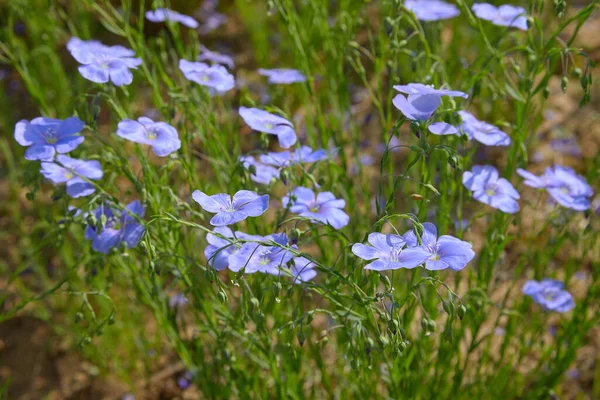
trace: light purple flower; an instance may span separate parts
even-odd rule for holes
[[[319,149],[314,151],[308,146],[303,146],[299,149],[295,149],[294,152],[289,151],[277,152],[271,152],[261,155],[260,158],[261,162],[268,165],[272,165],[281,168],[302,163],[311,163],[323,160],[329,158],[325,149]]]
[[[477,119],[471,114],[465,111],[460,111],[458,112],[462,119],[461,129],[468,135],[469,139],[474,139],[485,145],[492,146],[506,146],[510,145],[511,141],[510,137],[505,133],[495,126],[479,120]]]
[[[419,83],[410,83],[406,85],[397,85],[393,86],[394,89],[402,93],[407,94],[410,96],[415,95],[436,95],[439,97],[443,96],[469,98],[467,94],[461,91],[442,89],[435,89],[434,87]]]
[[[568,155],[574,157],[581,157],[582,153],[581,148],[575,138],[566,138],[556,138],[551,141],[550,145],[552,149]]]
[[[418,20],[425,21],[435,21],[449,19],[458,16],[460,13],[459,9],[454,5],[440,0],[406,0],[404,4],[406,8],[414,13]]]
[[[227,194],[218,194],[209,196],[198,190],[195,190],[191,197],[206,211],[217,214],[212,217],[210,223],[214,226],[221,226],[230,225],[244,220],[248,217],[256,217],[262,215],[268,208],[269,195],[259,195],[253,192],[246,190],[240,190],[232,197]]]
[[[465,171],[463,174],[463,183],[467,189],[473,191],[473,197],[482,203],[487,204],[504,212],[512,214],[519,211],[519,205],[516,200],[520,198],[519,194],[514,188],[510,182],[503,178],[500,178],[496,168],[488,165],[484,166],[479,165],[475,165],[471,171]]]
[[[147,19],[153,22],[159,22],[170,21],[180,23],[190,28],[194,29],[198,27],[199,23],[195,19],[191,17],[169,9],[163,8],[159,8],[153,11],[150,10],[145,13]]]
[[[434,122],[428,126],[428,130],[432,133],[436,135],[457,135],[460,131],[455,127],[445,122]]]
[[[233,58],[227,55],[218,52],[212,51],[205,47],[206,46],[201,46],[201,53],[198,57],[198,61],[202,62],[203,61],[209,61],[218,64],[226,65],[231,69],[235,68],[234,67],[234,62]]]
[[[529,186],[535,188],[542,188],[546,189],[553,199],[562,206],[579,211],[583,211],[590,208],[590,199],[593,195],[593,190],[583,176],[576,174],[573,169],[566,167],[556,165],[552,168],[547,168],[542,176],[537,176],[523,169],[517,169],[517,173],[525,179],[524,183]]]
[[[297,140],[297,137],[292,123],[289,121],[279,116],[256,108],[239,107],[239,114],[252,129],[264,133],[277,135],[280,146],[284,148],[288,148],[295,144]]]
[[[413,121],[425,121],[429,119],[441,104],[441,99],[437,94],[419,95],[410,95],[407,97],[401,94],[397,94],[392,101],[394,106],[403,113],[406,118]]]
[[[412,269],[424,263],[431,257],[430,253],[419,247],[407,248],[406,242],[402,236],[391,234],[387,235],[380,233],[371,233],[368,237],[369,245],[358,243],[354,244],[351,251],[357,256],[365,260],[375,260],[365,266],[365,269],[380,271],[403,268]]]
[[[290,273],[299,281],[302,282],[307,282],[313,279],[317,275],[316,266],[313,262],[303,257],[295,257],[292,264]]]
[[[251,175],[250,176],[251,180],[257,183],[268,185],[275,179],[278,179],[280,176],[280,172],[278,169],[260,162],[256,161],[254,157],[250,156],[240,156],[239,161],[243,164],[244,168],[251,171]]]
[[[540,282],[534,280],[530,280],[526,282],[521,291],[526,295],[531,297],[534,301],[542,306],[545,310],[561,312],[566,312],[574,308],[575,304],[571,294],[568,291],[564,290],[564,284],[559,281],[545,278]]]
[[[523,30],[528,30],[527,21],[526,10],[521,7],[509,5],[502,5],[498,7],[487,3],[475,3],[472,7],[474,14],[481,19],[489,21],[496,25],[508,27],[514,27]]]
[[[340,229],[346,226],[349,222],[349,216],[342,209],[347,205],[344,199],[336,199],[332,192],[321,192],[316,195],[311,189],[303,187],[298,187],[282,198],[283,207],[290,207],[290,211],[308,219],[330,225],[336,229]]]
[[[265,236],[262,240],[263,244],[252,242],[246,243],[235,253],[229,257],[229,269],[234,272],[238,272],[244,268],[246,273],[264,272],[274,275],[279,275],[279,268],[284,266],[293,259],[293,254],[288,250],[280,246],[288,246],[288,239],[286,233],[282,233]],[[293,244],[292,248],[297,249]]]
[[[69,196],[75,198],[87,196],[91,194],[95,191],[94,185],[85,181],[82,177],[92,180],[97,180],[103,177],[103,173],[99,161],[88,161],[75,159],[62,155],[58,155],[55,162],[41,162],[41,172],[43,176],[56,184],[66,183],[66,191]]]
[[[116,134],[121,137],[130,141],[151,146],[153,151],[157,156],[164,157],[180,149],[181,143],[176,130],[174,127],[164,122],[155,122],[151,119],[146,117],[139,117],[138,121],[130,120],[124,120],[119,122]]]
[[[77,37],[73,37],[67,42],[66,47],[69,52],[73,52],[75,49],[84,47],[90,49],[97,48],[101,50],[107,47],[107,46],[96,40],[91,40],[85,41]]]
[[[261,68],[257,70],[260,75],[268,77],[268,83],[275,84],[289,84],[299,82],[305,82],[306,78],[300,71],[293,69],[286,69],[282,68],[274,69],[263,69]]]
[[[234,88],[235,84],[235,78],[228,72],[226,68],[220,65],[214,65],[210,66],[204,63],[188,61],[182,58],[179,62],[179,68],[187,79],[198,84],[208,88],[211,95],[219,95]]]
[[[130,69],[136,69],[142,63],[141,59],[133,57],[135,52],[122,46],[107,46],[95,41],[83,41],[76,38],[67,44],[72,56],[82,65],[78,67],[79,72],[84,78],[97,83],[105,83],[110,80],[117,86],[127,85],[132,82],[133,76]]]
[[[423,223],[424,232],[421,236],[422,245],[419,245],[417,237],[413,230],[406,232],[403,237],[409,248],[420,247],[431,255],[426,261],[425,268],[429,270],[441,270],[449,268],[454,271],[460,271],[474,258],[475,254],[472,248],[471,244],[449,235],[444,235],[437,238],[437,228],[431,223]]]
[[[219,27],[227,22],[227,16],[221,13],[215,12],[210,12],[205,15],[203,19],[203,23],[200,28],[200,32],[203,34],[209,33],[219,28]]]
[[[30,121],[22,120],[15,125],[14,138],[22,146],[29,146],[25,153],[25,159],[30,160],[52,160],[55,154],[67,153],[73,150],[84,141],[84,136],[77,134],[83,129],[85,125],[79,118],[73,117],[62,120],[42,117],[38,117]]]
[[[180,309],[188,303],[187,299],[183,293],[175,293],[171,295],[170,295],[168,300],[169,308],[174,309]]]
[[[207,263],[218,271],[224,270],[229,264],[229,257],[236,252],[237,252],[240,246],[232,243],[235,238],[250,240],[262,240],[262,237],[257,235],[250,235],[237,231],[234,235],[230,228],[225,226],[215,227],[212,233],[207,234],[206,238],[209,245],[205,248],[204,253],[207,260]],[[224,237],[223,238],[214,234],[214,232]],[[225,238],[229,238],[231,240],[223,239]]]
[[[124,211],[113,209],[108,205],[101,206],[94,211],[94,216],[97,221],[103,221],[102,215],[107,221],[101,226],[99,231],[97,226],[87,225],[85,232],[85,238],[92,241],[92,249],[102,253],[107,254],[109,250],[123,242],[129,249],[138,244],[144,233],[144,226],[140,224],[134,216],[144,217],[144,208],[138,200],[134,200],[126,206]]]

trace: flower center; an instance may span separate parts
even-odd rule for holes
[[[150,128],[151,129],[147,129],[147,138],[150,140],[156,140],[157,138],[157,133],[154,129]]]
[[[566,186],[562,186],[560,189],[560,191],[564,194],[569,194],[570,191],[568,187]]]
[[[201,80],[204,82],[208,82],[210,79],[208,75],[205,74],[201,76]]]
[[[258,250],[260,251],[260,253],[258,257],[258,263],[262,266],[268,265],[271,261],[270,257],[271,251],[272,250],[267,249]]]
[[[265,123],[265,128],[270,129],[271,129],[275,126],[272,123],[268,122]]]
[[[398,247],[394,248],[392,248],[390,252],[390,261],[397,262],[402,251],[402,248]]]
[[[498,188],[496,184],[492,183],[487,185],[486,184],[485,191],[488,196],[495,196],[497,193]]]
[[[74,175],[71,171],[67,170],[65,170],[64,175],[64,177],[68,180],[72,179]]]
[[[57,134],[57,128],[53,126],[47,128],[43,135],[47,144],[54,144],[58,141]]]

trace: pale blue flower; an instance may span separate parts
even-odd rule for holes
[[[470,139],[474,139],[485,145],[492,146],[506,146],[510,145],[511,141],[510,137],[505,133],[495,126],[482,121],[480,121],[471,114],[465,111],[458,111],[462,119],[462,123],[461,127],[463,131]]]
[[[414,268],[426,262],[432,255],[420,247],[406,247],[406,240],[401,236],[393,234],[386,235],[381,233],[371,233],[368,237],[369,245],[359,243],[355,243],[352,248],[352,252],[357,256],[365,260],[375,260],[365,266],[365,269],[380,271],[403,268],[410,269]]]
[[[117,86],[127,85],[131,83],[133,79],[133,75],[129,69],[136,69],[142,63],[141,59],[135,57],[135,52],[122,46],[107,46],[95,41],[85,42],[77,39],[67,45],[72,55],[81,65],[78,69],[81,75],[88,80],[98,83],[105,83],[110,80]]]
[[[414,13],[417,18],[422,21],[435,21],[453,18],[459,15],[460,13],[459,9],[454,5],[440,0],[406,0],[404,3],[405,7]]]
[[[15,125],[14,138],[22,146],[27,146],[29,147],[25,153],[25,159],[30,160],[52,160],[57,153],[62,154],[72,151],[84,141],[84,137],[78,134],[86,126],[79,118],[73,117],[62,120],[42,117],[38,117],[30,121],[22,120]]]
[[[283,207],[289,207],[290,211],[308,219],[330,225],[336,229],[341,229],[349,223],[349,216],[342,210],[347,205],[344,199],[336,199],[332,192],[322,192],[317,194],[311,189],[304,187],[298,187],[282,198]]]
[[[420,237],[421,239],[421,245],[419,245],[417,237],[413,229],[403,235],[408,247],[420,247],[431,255],[425,263],[425,268],[429,270],[441,270],[449,268],[454,271],[460,271],[474,258],[475,254],[472,248],[471,244],[449,235],[437,236],[437,228],[431,223],[425,222],[423,225],[424,230]]]
[[[66,191],[69,196],[75,198],[87,196],[95,192],[95,186],[81,178],[83,177],[92,180],[97,180],[102,178],[103,174],[100,163],[94,160],[90,161],[80,160],[71,158],[64,155],[57,155],[55,162],[42,162],[40,171],[43,176],[56,184],[66,183]]]
[[[499,177],[499,173],[495,167],[487,165],[486,166],[474,165],[471,171],[465,171],[463,174],[463,183],[467,189],[471,190],[475,199],[483,203],[487,204],[504,212],[512,214],[518,212],[520,208],[517,201],[520,197],[519,193],[515,190],[511,183],[505,179]]]
[[[593,190],[583,176],[579,175],[571,168],[556,165],[552,168],[546,168],[544,175],[538,177],[523,169],[517,169],[517,173],[525,179],[524,183],[530,187],[546,189],[556,202],[565,207],[579,211],[583,211],[589,209],[591,204],[590,199],[593,195]]]
[[[169,9],[163,8],[159,8],[153,11],[150,10],[145,13],[147,19],[153,22],[159,22],[170,21],[180,23],[188,27],[193,29],[197,28],[199,24],[194,18]]]
[[[268,77],[268,83],[275,84],[289,84],[299,82],[305,82],[306,78],[300,71],[293,69],[285,69],[281,68],[277,69],[262,69],[258,69],[258,74]]]
[[[546,278],[539,282],[535,280],[530,280],[526,282],[521,291],[526,295],[531,297],[534,301],[542,306],[545,310],[561,312],[566,312],[574,308],[575,304],[572,296],[568,291],[564,290],[564,284],[559,281]]]
[[[252,242],[246,243],[235,253],[229,257],[229,269],[234,272],[238,272],[244,268],[246,273],[250,273],[261,272],[276,275],[280,274],[279,268],[285,267],[288,262],[292,260],[293,254],[287,249],[281,246],[288,246],[288,239],[286,233],[281,233],[265,236],[262,240],[263,244]],[[297,249],[293,244],[292,248]]]
[[[214,65],[210,66],[204,63],[188,61],[182,58],[179,62],[179,68],[187,79],[200,85],[207,87],[211,95],[219,95],[234,88],[235,84],[235,78],[228,72],[226,68],[220,65]]]
[[[510,5],[502,5],[498,7],[487,3],[475,3],[472,7],[474,14],[481,19],[489,21],[498,26],[513,27],[523,30],[528,30],[526,10],[521,7]]]
[[[254,192],[243,190],[238,191],[232,198],[227,194],[218,194],[209,196],[198,190],[195,190],[191,197],[205,210],[211,213],[215,213],[210,222],[214,226],[221,226],[230,225],[244,220],[248,217],[256,217],[262,215],[268,208],[269,195],[259,195]]]
[[[121,137],[130,141],[151,146],[154,153],[160,157],[164,157],[180,149],[181,143],[176,129],[172,126],[164,122],[155,122],[151,119],[147,117],[141,117],[136,121],[127,119],[119,122],[116,134]]]
[[[85,238],[92,241],[92,249],[99,252],[107,254],[111,248],[118,246],[121,243],[125,243],[128,248],[131,248],[138,244],[144,233],[144,226],[138,222],[134,216],[143,217],[144,213],[144,207],[137,199],[127,205],[123,211],[111,208],[108,204],[101,206],[94,211],[94,216],[97,221],[107,221],[98,228],[97,226],[88,225],[85,231]]]
[[[292,123],[289,121],[277,115],[255,108],[239,107],[239,114],[252,129],[264,133],[277,135],[280,146],[284,148],[288,148],[295,144],[297,140],[297,137]]]

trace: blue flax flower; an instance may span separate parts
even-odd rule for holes
[[[311,163],[323,160],[328,158],[327,150],[319,149],[314,151],[308,146],[303,146],[299,149],[295,149],[294,152],[289,151],[277,152],[271,152],[261,155],[260,158],[261,162],[268,165],[272,165],[281,168],[302,163]]]
[[[229,67],[230,69],[234,68],[234,62],[233,58],[227,55],[212,51],[205,47],[201,45],[201,53],[198,57],[199,62],[205,61],[209,61],[213,63],[225,65]]]
[[[70,51],[72,56],[82,65],[78,67],[79,72],[84,78],[97,83],[105,83],[110,80],[117,86],[127,85],[132,82],[133,76],[130,69],[135,69],[142,63],[141,59],[133,57],[135,52],[122,46],[107,46],[95,41],[82,41],[78,39],[73,42],[69,42],[67,46]]]
[[[41,172],[43,176],[56,184],[66,183],[66,188],[67,194],[71,197],[76,198],[91,195],[95,190],[94,185],[85,181],[82,177],[92,180],[97,180],[103,177],[103,173],[99,161],[88,161],[75,159],[59,154],[54,162],[41,162]]]
[[[79,118],[73,117],[62,120],[42,117],[34,118],[31,122],[25,120],[19,121],[15,126],[14,136],[17,142],[22,146],[29,146],[25,153],[25,159],[30,160],[52,160],[56,153],[67,153],[73,150],[84,141],[84,137],[78,134],[86,126]]]
[[[371,233],[368,237],[369,245],[358,243],[354,244],[351,251],[357,256],[365,260],[375,260],[365,266],[365,269],[380,271],[403,268],[412,269],[422,264],[431,258],[431,254],[420,247],[406,247],[406,240],[401,236],[393,234],[386,235],[381,233]]]
[[[299,82],[305,82],[306,78],[300,71],[293,69],[285,69],[281,68],[277,69],[262,69],[262,68],[257,70],[260,75],[268,77],[268,83],[275,84],[289,84]]]
[[[410,95],[407,97],[401,94],[397,94],[392,101],[394,106],[403,113],[406,118],[412,121],[425,121],[429,119],[441,104],[441,98],[437,95],[433,94],[423,95]]]
[[[507,213],[513,214],[519,211],[519,205],[517,201],[520,197],[519,193],[515,190],[511,183],[505,179],[499,177],[499,173],[495,167],[487,165],[485,166],[475,165],[471,171],[465,171],[463,174],[463,183],[467,189],[471,190],[475,199]]]
[[[177,310],[182,308],[189,302],[183,293],[173,293],[175,294],[170,295],[168,300],[169,308]]]
[[[215,214],[212,218],[210,222],[213,226],[221,226],[230,225],[244,220],[248,217],[256,217],[261,215],[268,209],[269,195],[259,195],[254,192],[246,190],[240,190],[232,197],[227,194],[218,194],[209,196],[198,190],[193,192],[192,197],[204,210]]]
[[[153,151],[157,156],[164,157],[178,150],[181,146],[181,142],[178,136],[176,129],[172,126],[164,122],[155,122],[151,119],[146,117],[141,117],[136,121],[127,119],[118,123],[117,135],[130,141],[151,146]]]
[[[277,136],[280,146],[284,148],[288,148],[295,144],[297,140],[297,137],[292,123],[289,121],[279,116],[256,108],[252,108],[240,107],[239,112],[240,115],[244,120],[253,130]]]
[[[521,291],[526,295],[531,297],[534,301],[542,306],[545,310],[562,312],[566,312],[574,308],[575,304],[571,294],[568,291],[564,290],[564,284],[559,281],[545,278],[540,282],[534,280],[530,280],[526,282]]]
[[[331,192],[321,192],[316,195],[311,189],[304,187],[298,187],[290,193],[282,198],[283,207],[290,207],[290,211],[308,219],[330,225],[336,229],[340,229],[346,226],[349,222],[349,216],[343,210],[346,204],[345,200],[336,198]]]
[[[295,257],[292,264],[290,272],[298,281],[303,282],[307,282],[313,279],[317,275],[316,266],[313,262],[303,257]]]
[[[279,268],[284,266],[293,259],[293,254],[288,250],[280,246],[288,246],[288,239],[286,233],[281,233],[265,236],[262,240],[262,244],[253,242],[245,243],[239,250],[229,257],[229,269],[234,272],[237,272],[244,268],[246,273],[262,272],[277,275],[281,274]],[[297,249],[295,245],[291,248]]]
[[[509,5],[502,5],[498,7],[487,3],[475,3],[472,7],[474,14],[479,18],[489,21],[498,26],[513,27],[523,30],[528,30],[527,21],[526,10],[521,7]]]
[[[136,220],[135,215],[141,218],[144,214],[144,207],[137,199],[128,204],[123,211],[113,209],[108,205],[101,206],[94,211],[95,219],[100,222],[105,218],[105,223],[100,227],[88,225],[85,231],[85,238],[92,241],[92,249],[99,252],[106,254],[114,247],[124,242],[128,248],[132,248],[138,244],[144,233],[144,227]]]
[[[517,173],[525,179],[524,183],[529,186],[535,188],[542,188],[546,189],[553,199],[562,206],[579,211],[583,211],[590,208],[590,199],[593,194],[593,190],[583,176],[579,175],[571,168],[556,165],[552,168],[547,168],[542,176],[537,176],[523,169],[517,169]]]
[[[460,111],[458,112],[462,119],[462,123],[461,127],[470,139],[474,139],[485,145],[492,146],[506,146],[510,145],[511,141],[510,137],[505,133],[495,126],[482,121],[480,121],[471,114],[465,111]]]
[[[406,85],[397,85],[393,86],[394,89],[402,93],[410,95],[435,95],[439,97],[446,96],[453,97],[457,97],[468,98],[467,94],[461,91],[442,89],[435,89],[434,87],[419,83],[410,83]]]
[[[197,28],[199,24],[194,18],[169,9],[163,8],[159,8],[155,10],[150,10],[145,13],[146,18],[150,21],[155,22],[159,22],[170,21],[180,23],[188,27],[193,29]]]
[[[266,185],[270,184],[274,179],[278,179],[280,176],[280,172],[278,169],[260,162],[256,161],[254,157],[250,156],[241,156],[239,160],[246,170],[251,170],[250,179],[255,182]]]
[[[449,19],[458,16],[460,13],[459,9],[454,5],[440,0],[406,0],[404,4],[406,8],[414,13],[418,20],[425,21],[435,21]]]
[[[179,68],[187,79],[200,85],[207,87],[211,95],[219,95],[234,88],[235,84],[235,78],[228,72],[226,68],[221,65],[214,65],[210,66],[207,64],[199,62],[193,62],[182,59],[179,62]]]
[[[238,251],[239,247],[230,242],[236,238],[238,239],[255,240],[262,240],[262,236],[250,235],[237,231],[234,235],[230,228],[225,226],[222,226],[214,228],[213,233],[209,233],[206,238],[209,245],[205,248],[204,253],[208,264],[219,271],[223,270],[229,266],[229,257],[233,254]],[[214,234],[214,232],[222,236],[222,237]]]
[[[441,103],[441,96],[460,97],[466,98],[469,96],[465,92],[442,89],[436,89],[430,86],[418,83],[412,83],[405,85],[395,85],[394,89],[409,96],[398,94],[392,101],[395,107],[399,109],[405,116],[408,120],[421,122],[428,120],[439,107]],[[429,131],[437,135],[442,135],[457,134],[458,130],[453,126],[444,122],[436,122],[428,126]]]
[[[449,235],[444,235],[437,238],[437,228],[431,223],[427,222],[423,224],[424,231],[421,237],[422,245],[419,245],[416,234],[413,230],[406,232],[403,237],[409,248],[420,247],[431,255],[426,261],[425,268],[429,270],[441,270],[449,268],[454,271],[460,271],[474,258],[475,254],[472,248],[471,244]]]

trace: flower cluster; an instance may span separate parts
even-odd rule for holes
[[[369,245],[358,243],[353,245],[352,252],[357,256],[365,260],[375,260],[365,266],[365,269],[380,271],[403,268],[410,269],[423,265],[429,270],[437,270],[450,269],[454,271],[460,271],[474,258],[475,254],[469,243],[448,235],[437,237],[437,229],[432,223],[424,223],[421,237],[412,230],[407,232],[403,235],[374,233],[369,234],[368,239]]]

